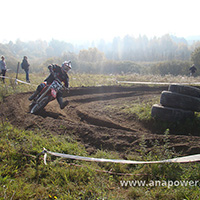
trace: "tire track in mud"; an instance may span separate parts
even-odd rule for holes
[[[77,115],[80,117],[80,121],[83,121],[89,124],[102,127],[106,128],[110,128],[124,130],[128,131],[135,132],[133,129],[127,128],[119,125],[107,120],[99,119],[101,118],[96,118],[92,116],[80,111],[81,110],[77,110]]]
[[[158,140],[162,143],[164,137],[153,133],[144,127],[133,118],[121,114],[110,112],[103,108],[107,105],[122,105],[126,102],[131,102],[140,98],[141,100],[146,99],[152,96],[160,95],[162,91],[168,89],[164,87],[133,86],[131,87],[115,86],[103,86],[101,87],[71,88],[69,93],[64,95],[69,101],[69,105],[64,110],[60,110],[58,103],[54,101],[48,104],[43,112],[38,115],[31,115],[28,110],[29,103],[28,98],[31,93],[32,92],[17,94],[7,97],[4,100],[0,105],[0,116],[5,119],[7,118],[13,125],[28,130],[35,130],[42,129],[52,133],[53,134],[61,134],[63,135],[70,134],[83,144],[84,144],[87,150],[92,153],[98,149],[106,149],[121,152],[119,153],[132,152],[136,152],[140,145],[140,142],[145,138],[149,151],[153,145],[150,141]],[[170,146],[175,147],[180,151],[184,151],[185,153],[198,152],[199,150],[200,137],[194,136],[172,135],[169,136],[171,141]]]

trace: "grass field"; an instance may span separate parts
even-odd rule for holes
[[[167,76],[151,75],[127,74],[123,75],[115,75],[109,74],[111,75],[93,74],[81,74],[71,73],[69,74],[70,82],[69,80],[70,87],[80,87],[108,85],[119,85],[118,81],[146,82],[177,83],[188,83],[195,84],[200,82],[200,77],[179,76],[165,75]],[[2,85],[0,94],[7,95],[9,94],[30,91],[32,91],[36,89],[37,85],[44,81],[44,79],[49,75],[47,74],[41,73],[43,74],[30,74],[30,76],[31,84],[29,85],[18,83],[17,88],[15,82],[16,74],[12,73],[7,73],[8,78],[10,79],[6,79],[6,85]],[[25,74],[19,74],[18,77],[19,80],[25,81]],[[128,86],[132,84],[127,84],[119,83],[122,85],[126,85]]]

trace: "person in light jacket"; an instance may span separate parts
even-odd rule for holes
[[[3,55],[1,56],[0,67],[2,78],[3,83],[5,83],[5,76],[7,68],[6,67],[5,57]]]

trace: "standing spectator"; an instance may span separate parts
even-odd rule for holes
[[[5,77],[4,79],[6,72],[6,65],[5,58],[2,54],[0,64],[0,68],[2,76],[2,80],[4,84],[5,82]]]
[[[26,74],[26,82],[30,83],[29,76],[29,66],[30,66],[27,59],[27,56],[24,56],[23,60],[21,64],[22,70],[23,68]]]
[[[189,68],[190,72],[190,76],[194,76],[194,74],[196,71],[197,70],[194,64]]]

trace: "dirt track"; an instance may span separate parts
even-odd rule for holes
[[[9,120],[15,126],[28,130],[44,130],[52,133],[65,135],[70,133],[80,142],[85,146],[89,153],[93,153],[98,149],[106,149],[120,152],[120,153],[124,154],[132,152],[136,152],[142,139],[145,138],[150,151],[152,146],[150,141],[154,141],[156,139],[162,143],[163,134],[156,134],[147,129],[132,116],[124,114],[117,109],[120,105],[121,108],[123,104],[131,104],[135,101],[142,101],[153,96],[160,96],[161,91],[166,90],[166,87],[157,87],[137,86],[133,87],[111,86],[105,87],[72,88],[66,98],[69,100],[69,104],[65,109],[60,110],[58,103],[54,101],[48,104],[43,112],[39,115],[31,115],[28,110],[29,104],[28,98],[31,93],[25,93],[13,95],[5,98],[3,103],[0,104],[0,115]],[[176,151],[182,151],[184,155],[199,153],[200,136],[170,135],[170,145],[175,148]]]

